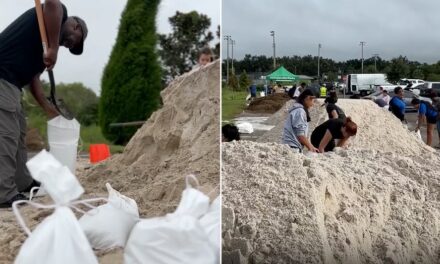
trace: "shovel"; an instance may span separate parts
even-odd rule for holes
[[[71,120],[74,118],[73,114],[65,107],[63,99],[56,99],[56,91],[55,84],[54,75],[52,70],[48,70],[48,74],[50,83],[50,97],[47,98],[50,104],[54,106],[57,111],[66,119]],[[43,12],[40,0],[35,0],[35,4],[40,33],[44,53],[48,52],[47,51],[48,43],[45,26],[44,21]]]

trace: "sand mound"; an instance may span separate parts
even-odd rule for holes
[[[254,99],[247,108],[246,110],[251,112],[260,113],[273,113],[277,112],[280,108],[284,106],[286,102],[290,100],[290,98],[287,94],[283,93],[277,93],[271,95]]]
[[[141,216],[146,217],[161,215],[171,212],[175,209],[185,186],[185,176],[192,173],[197,176],[201,186],[201,190],[213,197],[219,195],[219,111],[220,105],[219,86],[219,60],[201,69],[197,69],[178,78],[167,88],[161,92],[164,106],[154,113],[150,118],[131,140],[122,154],[114,156],[107,161],[87,170],[87,162],[83,161],[78,167],[77,174],[87,193],[82,198],[107,196],[104,184],[108,182],[123,194],[135,199],[138,204]],[[10,210],[0,210],[0,263],[11,263],[14,259],[25,238],[24,234],[19,227],[13,214]],[[23,214],[26,220],[32,228],[50,214],[50,211],[27,208],[23,208]],[[122,263],[122,250],[116,250],[108,253],[98,253],[101,263]],[[38,201],[49,204],[49,197]]]
[[[124,150],[123,154],[115,156],[83,177],[86,191],[92,193],[99,189],[104,190],[104,182],[110,182],[114,188],[135,199],[139,203],[142,216],[160,215],[172,211],[179,201],[184,185],[184,177],[189,174],[196,174],[202,189],[213,196],[219,192],[219,173],[219,110],[220,106],[218,85],[219,81],[219,60],[204,68],[188,73],[180,77],[161,93],[164,105],[160,110],[156,111],[144,125],[137,132]]]
[[[222,182],[223,186],[223,261],[243,261],[239,263],[438,263],[440,254],[440,174],[440,157],[437,153],[418,151],[421,155],[405,156],[368,149],[337,149],[336,153],[317,154],[310,156],[294,153],[284,145],[273,143],[261,143],[242,141],[223,144]]]
[[[440,258],[440,173],[440,155],[420,141],[390,113],[365,100],[342,100],[337,103],[359,125],[358,134],[351,142],[349,150],[339,149],[332,153],[318,154],[295,154],[287,146],[279,144],[284,123],[291,101],[268,119],[267,123],[277,126],[259,138],[260,143],[244,141],[223,144],[222,182],[223,186],[223,229],[224,261],[243,261],[240,263],[438,263]],[[320,100],[310,112],[312,120],[309,124],[311,133],[316,126],[328,118]]]
[[[377,151],[390,152],[407,155],[419,155],[424,152],[434,152],[435,150],[422,142],[416,139],[415,134],[409,132],[407,128],[396,118],[388,111],[379,107],[370,100],[361,100],[339,99],[338,104],[344,111],[346,115],[352,117],[353,121],[358,124],[358,135],[354,138],[350,139],[352,146],[357,148],[377,150]],[[280,143],[285,120],[287,116],[288,105],[292,102],[288,102],[285,107],[281,108],[279,111],[269,118],[269,122],[276,126],[258,139],[258,142],[275,142]],[[319,100],[310,111],[311,121],[309,124],[309,134],[311,134],[314,128],[328,119],[325,107],[321,107],[323,100]]]

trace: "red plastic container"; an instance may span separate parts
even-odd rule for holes
[[[90,147],[90,162],[92,163],[96,163],[104,160],[110,157],[110,150],[108,145],[104,144],[91,144]]]

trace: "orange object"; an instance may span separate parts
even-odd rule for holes
[[[110,150],[108,145],[104,144],[91,144],[90,147],[90,162],[92,163],[96,163],[104,160],[110,157]]]

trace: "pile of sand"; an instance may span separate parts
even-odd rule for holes
[[[82,198],[107,196],[104,184],[108,182],[123,194],[137,200],[141,217],[149,217],[163,215],[172,211],[176,208],[185,187],[185,176],[189,174],[195,174],[199,181],[201,190],[208,194],[213,198],[219,194],[219,142],[220,138],[219,121],[220,98],[219,93],[219,60],[203,68],[195,70],[176,79],[169,87],[162,91],[163,107],[155,112],[131,140],[122,154],[113,156],[109,160],[89,169],[86,160],[78,165],[77,175],[86,191]],[[25,235],[19,227],[11,210],[0,210],[0,263],[12,263],[21,245],[25,239]],[[27,223],[33,228],[53,212],[45,210],[37,210],[25,207],[22,211]],[[99,253],[100,263],[122,263],[122,250],[116,250],[111,252]],[[50,204],[49,198],[36,201]]]
[[[440,258],[440,155],[420,141],[391,116],[368,101],[342,101],[338,104],[360,125],[359,134],[350,149],[338,149],[332,153],[304,155],[293,153],[287,146],[272,142],[262,143],[243,141],[223,144],[222,182],[223,186],[223,260],[244,263],[437,263]]]
[[[246,109],[247,111],[257,113],[273,113],[277,112],[280,108],[284,106],[286,102],[290,100],[290,98],[287,94],[283,93],[276,93],[263,97],[261,97],[254,99]]]

